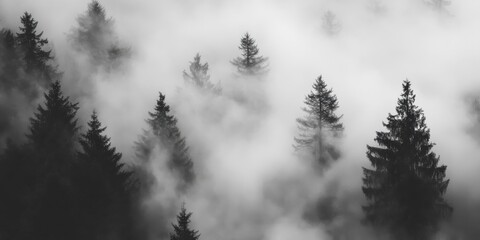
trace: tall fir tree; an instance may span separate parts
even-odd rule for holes
[[[72,180],[72,171],[75,163],[76,155],[76,146],[78,142],[77,135],[78,129],[77,124],[76,113],[78,109],[78,104],[70,101],[68,97],[63,96],[60,83],[57,81],[51,84],[51,88],[45,96],[45,106],[39,105],[35,114],[31,121],[30,133],[27,136],[29,145],[32,149],[32,154],[30,157],[37,166],[36,173],[35,199],[31,200],[33,204],[32,227],[36,239],[75,239],[76,233],[75,213],[74,184]]]
[[[342,116],[337,116],[335,113],[338,107],[338,103],[336,95],[333,93],[332,89],[328,89],[326,83],[323,81],[322,76],[319,76],[313,85],[313,90],[306,97],[304,102],[306,106],[303,110],[307,115],[303,118],[298,118],[297,121],[300,132],[299,136],[294,138],[296,145],[294,145],[296,151],[302,153],[306,152],[312,155],[315,160],[322,166],[329,164],[333,160],[338,159],[339,153],[335,146],[326,139],[326,136],[338,137],[343,131],[343,125],[340,121]]]
[[[189,225],[190,225],[191,221],[190,218],[192,214],[190,211],[188,214],[185,207],[183,203],[180,213],[177,216],[177,224],[172,224],[174,231],[174,232],[170,234],[170,240],[198,240],[200,236],[198,231],[196,230],[191,229]]]
[[[76,115],[78,108],[78,103],[72,103],[69,98],[64,96],[61,89],[61,85],[59,81],[55,81],[51,86],[50,90],[44,95],[45,99],[45,106],[39,105],[36,112],[31,120],[30,132],[27,136],[30,142],[39,153],[39,157],[45,158],[45,165],[58,164],[55,162],[66,162],[70,157],[74,155],[78,129]],[[47,162],[52,160],[52,164]]]
[[[88,5],[86,13],[79,16],[77,19],[78,26],[73,28],[70,34],[70,38],[75,48],[79,51],[87,54],[94,63],[96,65],[105,67],[108,69],[118,66],[119,62],[117,61],[129,54],[129,50],[119,45],[116,33],[114,27],[114,22],[111,18],[107,17],[105,9],[97,0],[92,0]]]
[[[157,101],[153,112],[149,112],[150,117],[147,121],[149,128],[140,138],[136,145],[137,154],[137,158],[143,161],[149,161],[152,156],[152,152],[155,147],[167,152],[168,158],[167,167],[174,173],[179,176],[180,182],[177,188],[184,189],[194,181],[195,177],[193,169],[193,163],[189,155],[188,147],[186,145],[185,138],[181,136],[181,133],[177,126],[177,120],[174,116],[170,114],[170,106],[167,105],[165,101],[165,95],[159,92],[159,98]]]
[[[42,38],[43,32],[37,33],[36,27],[37,29],[38,22],[26,11],[21,18],[22,27],[20,27],[20,31],[16,34],[16,42],[22,54],[26,72],[35,77],[42,87],[47,87],[52,81],[58,80],[59,74],[49,61],[54,60],[50,50],[44,50],[44,45],[48,44],[48,40],[46,38]]]
[[[241,42],[239,48],[242,52],[241,56],[234,59],[230,62],[237,68],[238,73],[244,76],[255,76],[264,74],[267,70],[267,66],[266,63],[269,59],[259,55],[259,50],[256,44],[254,39],[250,36],[248,32],[241,38]]]
[[[194,59],[190,64],[189,68],[189,72],[185,71],[183,72],[183,76],[186,83],[194,86],[199,89],[206,90],[210,92],[216,93],[220,93],[221,89],[210,82],[209,67],[208,63],[201,63],[201,56],[197,53],[194,58]]]
[[[411,83],[407,79],[403,84],[403,92],[398,100],[395,114],[388,114],[387,123],[382,124],[389,130],[385,132],[377,132],[375,140],[379,146],[367,146],[367,155],[374,169],[363,168],[364,175],[362,189],[368,201],[367,205],[363,207],[366,217],[366,222],[388,230],[397,239],[409,239],[413,240],[422,239],[431,239],[440,222],[451,216],[452,208],[445,202],[444,197],[449,181],[445,179],[446,165],[438,166],[439,158],[432,150],[434,144],[430,142],[430,132],[425,123],[425,117],[422,110],[415,105],[415,96],[411,88]]]
[[[110,138],[103,134],[106,128],[101,126],[96,113],[94,111],[88,124],[88,131],[81,136],[80,143],[82,147],[82,151],[78,153],[79,159],[78,183],[79,189],[79,196],[82,200],[81,205],[82,210],[78,217],[82,219],[81,223],[83,228],[90,230],[84,232],[83,239],[105,239],[109,236],[116,236],[116,239],[127,239],[131,234],[129,221],[132,208],[130,198],[130,175],[132,174],[124,169],[124,165],[121,161],[122,154],[116,151],[115,147],[111,147]]]

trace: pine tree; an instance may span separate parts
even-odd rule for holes
[[[45,99],[45,106],[39,105],[36,112],[31,120],[30,134],[27,135],[31,143],[40,154],[39,156],[46,157],[46,161],[64,161],[73,155],[75,151],[74,147],[77,140],[77,133],[78,129],[76,115],[78,108],[78,103],[72,103],[69,98],[64,96],[61,90],[61,86],[59,81],[56,81],[51,84],[51,88],[48,93],[44,95]]]
[[[83,235],[83,239],[105,239],[108,235],[117,234],[119,238],[124,238],[128,236],[129,232],[129,215],[132,208],[130,205],[129,180],[131,173],[124,170],[124,165],[121,161],[122,154],[117,152],[115,147],[111,147],[110,138],[102,134],[107,127],[102,127],[96,113],[94,111],[88,124],[89,130],[81,136],[80,142],[83,151],[79,153],[79,167],[80,171],[77,171],[79,176],[78,182],[80,199],[84,199],[81,203],[80,208],[84,211],[80,211],[78,218],[82,217],[82,225],[84,229],[89,229],[85,233],[91,235]]]
[[[306,96],[305,101],[306,107],[302,109],[307,115],[303,118],[298,118],[297,121],[300,132],[299,136],[294,138],[296,143],[295,147],[296,151],[307,152],[311,154],[314,158],[317,161],[323,166],[329,163],[329,161],[337,159],[339,156],[338,150],[332,145],[326,141],[325,136],[331,135],[334,137],[338,137],[343,130],[343,124],[340,122],[341,116],[337,116],[335,112],[338,107],[338,103],[336,95],[334,95],[332,89],[327,89],[326,83],[322,80],[322,76],[319,76],[313,85],[313,90],[310,94]]]
[[[204,89],[216,93],[220,93],[221,89],[210,82],[210,76],[208,73],[209,67],[208,63],[201,64],[201,56],[197,53],[194,58],[194,62],[190,62],[189,73],[185,71],[183,72],[183,76],[186,83],[191,84],[200,89]]]
[[[183,188],[192,183],[195,177],[193,170],[193,163],[189,156],[188,149],[186,145],[185,138],[182,137],[180,131],[176,125],[177,121],[175,117],[170,114],[170,106],[167,105],[165,101],[165,95],[160,93],[153,112],[149,112],[150,117],[147,121],[149,128],[140,139],[136,146],[137,154],[138,158],[144,161],[148,161],[152,156],[152,149],[157,146],[161,149],[168,152],[169,160],[167,164],[168,168],[175,173],[178,174],[183,183],[179,184],[179,188]]]
[[[172,225],[174,229],[174,233],[170,235],[170,240],[198,240],[200,236],[197,230],[192,230],[189,225],[191,221],[190,218],[192,214],[191,212],[187,213],[184,205],[183,204],[180,212],[177,216],[177,224],[172,224]]]
[[[387,128],[388,132],[378,132],[375,140],[380,147],[367,146],[367,155],[374,169],[363,168],[364,175],[363,180],[363,191],[369,203],[363,208],[366,216],[366,222],[386,229],[392,233],[396,239],[430,239],[438,226],[439,222],[451,216],[452,209],[443,198],[450,180],[445,180],[446,165],[438,166],[439,158],[435,153],[431,151],[434,144],[430,142],[430,132],[425,123],[425,117],[422,110],[415,105],[415,96],[412,91],[410,82],[406,80],[403,84],[403,92],[398,101],[395,115],[391,114],[387,117],[388,122],[382,124]]]
[[[70,37],[74,46],[78,51],[86,53],[94,63],[109,68],[117,66],[118,62],[116,61],[121,58],[128,55],[128,49],[119,46],[117,38],[114,29],[114,23],[112,19],[107,17],[104,7],[97,0],[93,0],[88,4],[88,8],[85,14],[79,16],[77,19],[78,26],[72,29]]]
[[[115,147],[111,147],[110,138],[102,134],[105,131],[106,127],[102,127],[100,122],[98,119],[96,112],[93,112],[91,119],[88,123],[89,128],[87,132],[81,136],[80,143],[84,152],[79,152],[79,159],[93,164],[98,165],[99,169],[108,182],[106,185],[112,188],[107,192],[115,192],[118,194],[124,194],[128,187],[130,173],[123,170],[124,165],[121,161],[122,154],[117,152]]]
[[[49,65],[49,61],[53,60],[53,56],[51,54],[51,50],[47,51],[43,50],[44,45],[48,43],[47,39],[42,38],[43,32],[37,33],[36,29],[38,22],[26,11],[21,18],[22,27],[20,27],[20,32],[16,34],[16,40],[20,50],[22,52],[25,65],[26,72],[40,78],[41,82],[40,81],[41,86],[46,87],[51,82],[57,78],[58,74],[53,67]]]
[[[250,37],[248,31],[242,38],[239,48],[242,52],[242,56],[234,59],[230,62],[237,68],[238,73],[245,76],[249,76],[260,75],[266,73],[267,66],[265,64],[268,59],[262,56],[258,56],[259,50],[256,44],[254,39]]]
[[[57,81],[51,84],[51,88],[45,96],[45,106],[39,105],[35,114],[31,121],[30,133],[27,135],[28,139],[28,144],[32,149],[32,154],[30,157],[36,166],[36,173],[35,198],[30,201],[33,203],[32,223],[33,231],[36,239],[72,239],[76,235],[75,214],[74,184],[72,180],[72,171],[75,161],[78,128],[77,126],[76,113],[78,109],[77,103],[71,103],[68,97],[64,97],[61,88],[60,83]]]

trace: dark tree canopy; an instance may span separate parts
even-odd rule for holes
[[[430,142],[430,132],[425,123],[425,117],[422,110],[415,105],[415,96],[412,91],[410,82],[406,80],[403,84],[403,91],[396,108],[396,114],[388,114],[387,123],[382,124],[389,130],[385,132],[377,132],[375,140],[379,146],[368,146],[367,155],[374,169],[363,168],[364,173],[363,182],[363,191],[369,203],[364,208],[367,222],[386,229],[397,239],[430,239],[441,221],[451,216],[452,209],[445,201],[443,197],[446,191],[449,181],[445,179],[446,165],[438,166],[439,158],[432,150],[434,144]]]
[[[21,59],[17,46],[15,42],[15,37],[11,30],[3,29],[0,32],[0,87],[0,91],[2,90],[7,91],[17,86],[18,84],[18,69],[23,67],[22,65]]]
[[[30,133],[28,136],[30,142],[36,149],[50,158],[53,157],[52,153],[63,151],[67,151],[66,155],[54,156],[60,161],[69,154],[73,153],[74,146],[76,142],[78,128],[77,124],[76,113],[78,109],[78,103],[72,103],[69,98],[64,96],[61,90],[61,86],[59,81],[57,81],[53,83],[52,82],[50,91],[44,95],[45,99],[45,106],[39,105],[35,114],[31,121]]]
[[[115,147],[111,147],[110,138],[103,134],[106,128],[101,126],[96,113],[94,111],[88,124],[88,131],[81,136],[80,143],[82,147],[82,151],[78,153],[80,171],[77,170],[78,194],[82,201],[81,210],[78,217],[84,229],[88,229],[82,237],[85,239],[105,239],[115,233],[118,239],[127,239],[132,232],[130,231],[131,223],[129,218],[131,209],[130,192],[130,177],[131,173],[124,170],[124,165],[121,161],[121,153],[116,152]]]
[[[21,19],[22,27],[20,27],[20,31],[16,35],[16,40],[20,50],[23,55],[23,60],[25,64],[25,69],[27,73],[40,77],[43,82],[42,86],[46,87],[52,80],[56,80],[58,74],[53,67],[49,65],[49,61],[53,60],[53,56],[51,54],[51,50],[43,50],[44,45],[48,44],[48,40],[46,38],[42,38],[43,32],[37,33],[36,29],[38,22],[29,13],[25,12]]]
[[[196,230],[191,229],[189,225],[190,225],[191,221],[190,218],[192,214],[191,212],[187,213],[187,212],[184,205],[183,204],[180,212],[177,216],[177,224],[172,224],[174,231],[174,232],[170,234],[170,240],[198,240],[200,236],[199,232]]]
[[[165,101],[165,95],[160,93],[153,112],[149,112],[150,117],[147,121],[149,128],[140,139],[136,146],[137,156],[141,161],[149,161],[152,156],[152,152],[155,147],[157,147],[162,151],[167,151],[169,158],[167,164],[168,168],[179,176],[181,182],[178,186],[183,189],[194,181],[195,175],[193,169],[193,163],[189,155],[188,147],[186,145],[185,138],[181,136],[181,133],[177,126],[177,120],[174,116],[170,114],[170,106],[167,105]]]
[[[234,59],[230,62],[237,68],[238,73],[242,75],[248,76],[259,75],[266,73],[267,69],[266,63],[268,59],[262,56],[259,56],[259,50],[256,44],[254,39],[250,37],[249,33],[245,33],[241,40],[241,43],[239,47],[242,53],[241,56]]]
[[[24,13],[20,20],[22,24],[18,33],[15,34],[11,31],[7,29],[0,30],[0,148],[4,147],[7,138],[19,144],[23,140],[28,123],[27,119],[21,118],[26,110],[34,108],[43,90],[48,88],[51,83],[59,78],[60,74],[52,64],[54,63],[51,51],[43,50],[48,41],[47,39],[42,38],[43,32],[37,33],[37,26],[38,22],[28,13]]]
[[[70,102],[69,98],[64,96],[61,90],[60,83],[57,81],[51,84],[51,88],[45,96],[45,101],[44,106],[40,105],[31,121],[30,133],[28,135],[28,143],[32,149],[32,153],[29,157],[36,166],[35,198],[31,202],[33,210],[32,223],[33,232],[37,239],[63,239],[68,238],[73,239],[78,233],[78,229],[74,220],[77,214],[76,201],[74,187],[74,182],[72,178],[75,164],[78,126],[77,126],[76,113],[78,109],[77,103]]]
[[[306,107],[303,109],[306,114],[305,118],[298,118],[297,121],[300,132],[299,136],[294,138],[296,143],[295,148],[298,151],[305,151],[313,155],[314,159],[322,165],[328,164],[329,161],[337,159],[339,154],[333,145],[328,142],[325,136],[329,136],[338,137],[343,130],[343,125],[340,121],[341,117],[336,115],[336,111],[338,107],[338,103],[336,95],[333,93],[332,89],[328,89],[326,83],[323,81],[322,76],[319,76],[313,85],[313,90],[306,96],[305,101]]]
[[[210,75],[208,74],[209,68],[208,63],[201,63],[201,56],[197,53],[194,58],[194,60],[190,63],[189,72],[185,71],[183,72],[183,76],[186,83],[194,86],[198,88],[198,89],[202,89],[216,93],[220,93],[221,89],[210,82]]]
[[[94,111],[88,124],[89,130],[81,136],[80,143],[82,147],[83,151],[79,153],[79,158],[82,160],[98,166],[103,174],[103,177],[107,177],[107,181],[111,181],[110,185],[114,188],[113,190],[119,193],[124,192],[129,181],[129,173],[122,170],[124,165],[121,161],[122,154],[117,152],[115,147],[111,147],[110,138],[103,134],[106,128],[107,127],[102,127],[97,115]]]
[[[117,66],[119,59],[128,55],[128,49],[119,46],[117,36],[114,30],[114,23],[112,19],[107,17],[104,7],[98,2],[98,1],[94,0],[89,3],[88,8],[85,14],[79,16],[77,19],[78,26],[74,27],[71,32],[70,37],[74,46],[78,51],[86,53],[94,63],[109,68]]]

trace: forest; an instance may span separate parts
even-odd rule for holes
[[[364,239],[375,240],[476,239],[480,234],[480,194],[479,187],[480,101],[478,34],[472,34],[479,26],[473,3],[438,0],[410,0],[396,4],[381,0],[305,3],[267,1],[238,3],[212,0],[204,3],[161,1],[157,4],[91,0],[69,5],[55,0],[45,4],[23,1],[0,0],[0,239],[45,240],[76,239],[131,240],[284,239]],[[248,14],[252,20],[237,20]]]

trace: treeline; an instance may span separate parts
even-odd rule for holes
[[[28,12],[21,17],[21,26],[16,33],[5,29],[0,32],[0,90],[2,97],[0,104],[2,137],[7,140],[0,158],[0,239],[149,239],[144,222],[146,218],[142,201],[151,196],[156,179],[150,167],[160,158],[166,158],[165,164],[161,166],[175,178],[173,187],[178,195],[184,195],[196,183],[195,156],[190,155],[189,149],[164,94],[160,92],[147,121],[148,126],[135,144],[136,153],[133,165],[128,165],[110,141],[100,120],[102,112],[92,112],[85,131],[78,122],[78,104],[62,92],[62,74],[58,71],[51,51],[44,48],[48,41],[37,28],[37,22]],[[443,198],[449,182],[446,178],[446,166],[439,164],[439,158],[432,150],[433,146],[423,112],[415,103],[415,97],[409,81],[405,81],[394,114],[389,114],[384,125],[386,132],[377,132],[376,141],[379,146],[367,146],[367,156],[373,167],[363,169],[363,190],[368,204],[364,206],[365,222],[399,239],[432,239],[440,223],[451,215],[453,209]],[[295,151],[301,159],[308,159],[321,173],[341,158],[342,154],[335,142],[341,140],[344,126],[337,112],[339,102],[332,89],[328,88],[324,79],[320,75],[313,83],[312,90],[305,98],[304,116],[297,119],[300,134],[294,138]],[[107,69],[114,69],[120,58],[128,55],[128,48],[121,47],[114,37],[95,39],[98,35],[111,27],[111,20],[106,17],[103,7],[96,1],[91,1],[85,14],[78,19],[79,26],[71,36],[79,50]],[[241,39],[239,49],[242,55],[230,61],[237,70],[236,75],[237,82],[263,79],[268,72],[268,58],[261,56],[254,39],[247,32]],[[217,96],[227,95],[219,84],[213,84],[210,80],[208,63],[203,63],[198,53],[183,74],[185,82],[201,93]],[[5,129],[23,129],[12,127],[20,122],[19,108],[11,107],[8,97],[21,96],[31,106],[38,106],[30,119],[23,139]],[[196,240],[201,235],[189,226],[191,214],[182,206],[170,234],[172,240]],[[252,104],[244,101],[249,95],[230,96],[241,104]],[[45,91],[41,103],[36,103],[41,91]]]

